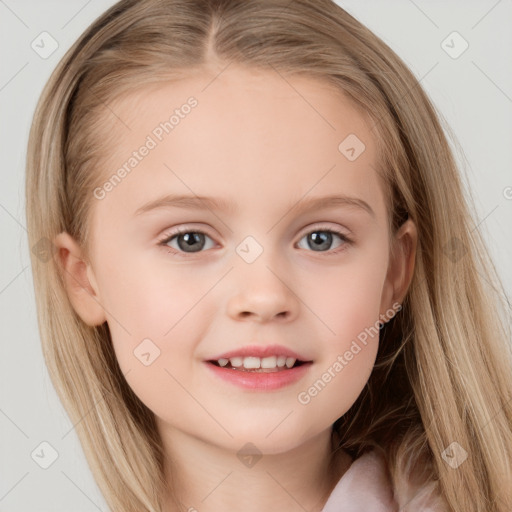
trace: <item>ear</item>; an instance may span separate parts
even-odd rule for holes
[[[386,279],[383,290],[381,304],[381,315],[385,315],[386,311],[392,308],[393,304],[397,303],[401,304],[406,294],[413,277],[417,244],[417,229],[412,219],[408,219],[399,228],[394,238],[394,249],[391,253]]]
[[[84,260],[82,250],[76,241],[66,232],[61,232],[54,238],[53,242],[57,249],[56,254],[59,270],[62,276],[68,296],[73,307],[77,313],[85,323],[91,326],[100,325],[106,321],[106,316],[100,300],[99,291],[91,265]]]

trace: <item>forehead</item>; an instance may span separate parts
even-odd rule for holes
[[[343,93],[327,82],[304,76],[287,76],[274,71],[260,71],[231,65],[220,73],[197,72],[183,79],[145,86],[116,100],[104,114],[105,138],[117,142],[105,149],[104,182],[122,168],[126,171],[122,180],[107,197],[113,201],[122,201],[123,205],[134,212],[144,203],[166,192],[225,197],[242,205],[251,205],[258,199],[270,207],[309,194],[318,195],[336,192],[358,195],[368,202],[378,203],[382,196],[376,173],[376,148],[366,115]],[[133,156],[144,146],[149,147],[144,156]]]
[[[105,110],[103,118],[109,131],[122,131],[124,125],[123,139],[136,145],[140,134],[132,132],[133,128],[151,134],[158,125],[167,121],[176,113],[172,136],[166,139],[178,139],[183,132],[190,132],[185,125],[193,125],[197,137],[207,136],[221,139],[228,133],[233,142],[240,141],[248,132],[259,137],[253,143],[273,141],[282,142],[303,139],[314,141],[319,138],[326,139],[326,143],[336,143],[349,132],[356,134],[369,145],[373,145],[368,127],[369,116],[342,91],[326,81],[302,75],[286,75],[276,71],[258,70],[231,65],[221,72],[194,71],[189,76],[171,81],[144,85],[127,94],[123,95],[112,103],[112,108]],[[191,109],[186,106],[192,97],[198,106]],[[186,118],[191,119],[186,123],[181,123]]]

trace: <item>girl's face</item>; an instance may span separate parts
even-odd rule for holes
[[[300,77],[285,78],[276,73],[258,73],[232,65],[219,75],[200,75],[142,90],[110,105],[105,115],[105,140],[117,142],[107,149],[102,184],[94,192],[91,223],[92,243],[90,266],[73,265],[74,258],[68,259],[69,277],[74,273],[87,290],[68,284],[73,305],[85,321],[94,326],[107,320],[119,364],[134,392],[155,414],[162,431],[178,431],[235,452],[250,441],[263,453],[282,453],[325,431],[353,405],[372,372],[378,346],[378,324],[393,317],[411,279],[415,244],[414,226],[409,220],[399,233],[399,242],[412,241],[412,251],[398,251],[394,260],[390,259],[385,198],[376,174],[376,145],[365,119],[341,93],[321,82]],[[224,379],[221,375],[243,375],[242,370],[214,368],[210,359],[251,346],[281,345],[267,356],[289,349],[310,363],[296,369],[249,376],[254,388]],[[64,232],[55,242],[80,259],[81,251]],[[172,203],[171,196],[189,197]]]

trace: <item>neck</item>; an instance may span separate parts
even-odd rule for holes
[[[261,458],[242,463],[235,452],[188,436],[183,432],[165,427],[161,432],[167,456],[166,465],[166,479],[170,488],[164,512],[185,512],[189,511],[214,512],[221,510],[236,510],[242,508],[246,512],[286,510],[292,512],[321,512],[333,488],[352,462],[350,456],[342,450],[333,450],[331,431],[327,430],[291,450],[276,454],[262,454]]]

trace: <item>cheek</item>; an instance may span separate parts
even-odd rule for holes
[[[312,418],[322,419],[321,423],[325,425],[331,425],[351,408],[363,390],[369,378],[372,371],[377,351],[377,343],[365,345],[355,340],[345,351],[336,354],[324,365],[320,364],[318,369],[311,379],[297,395],[298,407],[302,407],[302,413]]]
[[[343,308],[338,311],[338,320],[332,322],[336,334],[328,334],[323,336],[324,341],[322,354],[316,363],[314,370],[297,397],[298,403],[305,406],[311,416],[324,418],[324,424],[331,424],[348,411],[362,392],[372,372],[377,354],[379,345],[378,303],[368,310],[365,305],[358,302],[349,300],[345,303],[337,303]]]
[[[194,367],[193,350],[190,333],[194,332],[190,320],[193,316],[187,317],[186,312],[191,308],[180,299],[169,300],[171,293],[154,288],[149,296],[137,295],[127,301],[133,309],[128,308],[129,328],[128,333],[117,321],[109,322],[115,356],[128,384],[137,397],[158,416],[169,409],[170,404],[187,403],[190,399],[183,386],[187,387]]]
[[[300,289],[308,290],[304,297],[307,304],[323,324],[323,337],[333,346],[340,350],[352,339],[365,329],[374,325],[378,321],[386,272],[386,260],[380,262],[378,257],[368,257],[361,253],[355,253],[339,264],[323,272],[321,276],[315,276],[315,282],[311,282],[311,275],[304,275],[304,281]]]
[[[172,264],[156,266],[147,262],[131,261],[125,257],[121,265],[111,266],[109,273],[102,276],[101,297],[110,325],[124,337],[129,336],[135,339],[147,337],[161,339],[179,323],[181,319],[194,313],[194,307],[208,290],[208,282],[197,282],[191,274],[185,272],[177,266],[173,269]]]
[[[155,271],[155,266],[139,265],[124,261],[126,265],[111,267],[109,273],[102,277],[102,298],[107,314],[109,328],[117,361],[129,385],[142,402],[154,411],[166,408],[170,397],[182,396],[184,392],[179,383],[187,382],[195,363],[193,350],[194,340],[201,337],[201,326],[196,319],[208,317],[205,309],[206,301],[200,300],[212,285],[207,281],[193,282],[193,276],[177,268],[172,274],[164,264],[160,271]]]
[[[298,402],[310,410],[310,414],[326,416],[326,421],[334,421],[345,413],[354,403],[362,391],[372,372],[378,350],[379,338],[379,317],[382,291],[385,278],[386,262],[370,258],[356,257],[351,264],[341,265],[324,276],[325,286],[308,287],[312,291],[307,295],[311,309],[319,312],[320,326],[317,330],[317,338],[323,340],[321,355],[317,362],[315,371],[305,385],[298,397]]]

